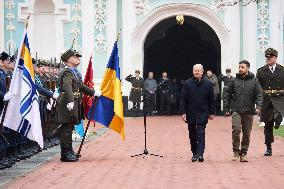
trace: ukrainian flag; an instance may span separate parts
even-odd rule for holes
[[[98,99],[94,105],[94,101],[90,109],[88,117],[105,126],[111,129],[120,134],[123,140],[125,140],[124,121],[123,108],[121,88],[120,72],[117,42],[117,40],[114,44],[111,56],[110,56],[107,67],[101,87],[102,95]]]

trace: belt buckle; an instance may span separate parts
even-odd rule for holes
[[[277,93],[277,90],[271,90],[272,95],[273,94]]]

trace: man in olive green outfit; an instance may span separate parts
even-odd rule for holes
[[[80,123],[81,119],[83,119],[83,110],[81,102],[82,98],[82,92],[87,94],[91,96],[101,96],[101,91],[95,91],[85,85],[82,80],[82,77],[77,68],[80,63],[80,59],[81,55],[73,49],[69,49],[64,53],[62,54],[61,59],[66,65],[64,69],[63,68],[58,77],[58,85],[60,96],[59,94],[57,109],[57,121],[61,126],[59,131],[60,135],[61,159],[62,162],[73,162],[78,161],[78,157],[75,154],[72,147],[72,133],[74,126]]]
[[[226,115],[230,115],[230,107],[232,112],[232,142],[234,155],[232,159],[234,161],[240,160],[240,162],[248,162],[247,158],[246,158],[250,142],[250,134],[252,129],[253,119],[253,115],[255,111],[260,112],[262,105],[263,101],[262,90],[260,84],[254,75],[249,71],[250,64],[247,60],[243,60],[239,62],[239,72],[233,80],[229,84],[224,96],[224,108]],[[242,131],[242,138],[240,141],[240,135]],[[256,109],[254,108],[256,104]]]

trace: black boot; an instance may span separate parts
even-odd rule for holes
[[[201,162],[205,161],[204,160],[203,154],[200,154],[198,157],[198,161]]]
[[[272,156],[272,149],[267,149],[264,154],[264,156]]]
[[[61,162],[74,162],[78,161],[78,158],[73,154],[71,154],[73,153],[69,151],[61,154],[61,159],[60,157]]]
[[[266,144],[267,148],[266,153],[265,151],[264,156],[272,156],[272,149],[271,144]]]
[[[198,155],[197,154],[193,154],[192,158],[191,159],[192,162],[196,162],[198,158]]]

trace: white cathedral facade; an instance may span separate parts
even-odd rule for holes
[[[55,57],[59,61],[60,53],[64,50],[72,46],[82,53],[81,68],[84,76],[88,63],[89,58],[92,54],[95,83],[100,84],[114,43],[120,31],[120,36],[118,43],[121,71],[121,77],[124,95],[128,95],[131,87],[124,79],[127,75],[133,74],[138,68],[145,77],[149,71],[154,71],[156,78],[164,71],[168,72],[170,78],[185,79],[191,75],[192,65],[196,63],[203,63],[205,70],[210,69],[218,75],[224,72],[226,68],[231,68],[234,75],[237,70],[239,61],[246,58],[251,64],[251,71],[255,73],[257,69],[265,64],[264,52],[269,46],[279,51],[278,62],[283,65],[284,33],[284,0],[245,0],[241,1],[235,0],[0,0],[0,50],[13,54],[17,48],[22,35],[25,19],[30,15],[28,34],[33,57],[48,60]],[[181,14],[184,19],[184,24],[178,24],[175,18]]]

